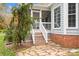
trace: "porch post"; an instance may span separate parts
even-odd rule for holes
[[[41,30],[42,18],[42,10],[40,10],[40,23],[39,27],[40,25],[40,30]]]
[[[64,13],[63,11],[64,17],[64,21],[63,19],[64,23],[64,27],[63,25],[64,29],[64,34],[67,34],[67,30],[66,29],[68,24],[67,19],[68,21],[68,5],[69,4],[65,3],[63,5]]]
[[[33,10],[31,8],[31,17],[33,17]],[[32,24],[32,28],[33,30],[33,26]]]

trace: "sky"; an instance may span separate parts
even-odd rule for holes
[[[12,7],[17,5],[17,3],[9,3],[5,4],[8,6],[12,6]]]
[[[16,4],[18,3],[6,3],[7,8],[8,6],[7,12],[10,13],[11,13],[11,8],[18,5]]]

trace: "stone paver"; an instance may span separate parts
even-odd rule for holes
[[[25,50],[17,52],[17,55],[20,56],[66,56],[66,55],[69,51],[71,49],[61,47],[61,46],[56,44],[53,42],[49,41],[49,43],[45,45],[37,46],[33,46]]]

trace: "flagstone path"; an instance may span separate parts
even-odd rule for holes
[[[57,44],[53,42],[49,41],[49,43],[45,45],[37,46],[33,46],[29,48],[22,51],[17,52],[17,56],[66,56],[70,49],[68,48],[64,48]]]

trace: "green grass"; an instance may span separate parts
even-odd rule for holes
[[[5,47],[4,42],[4,38],[5,34],[1,32],[0,35],[0,56],[15,56],[16,54],[10,49]]]
[[[79,56],[79,52],[74,52],[76,53],[68,53],[69,56]]]

